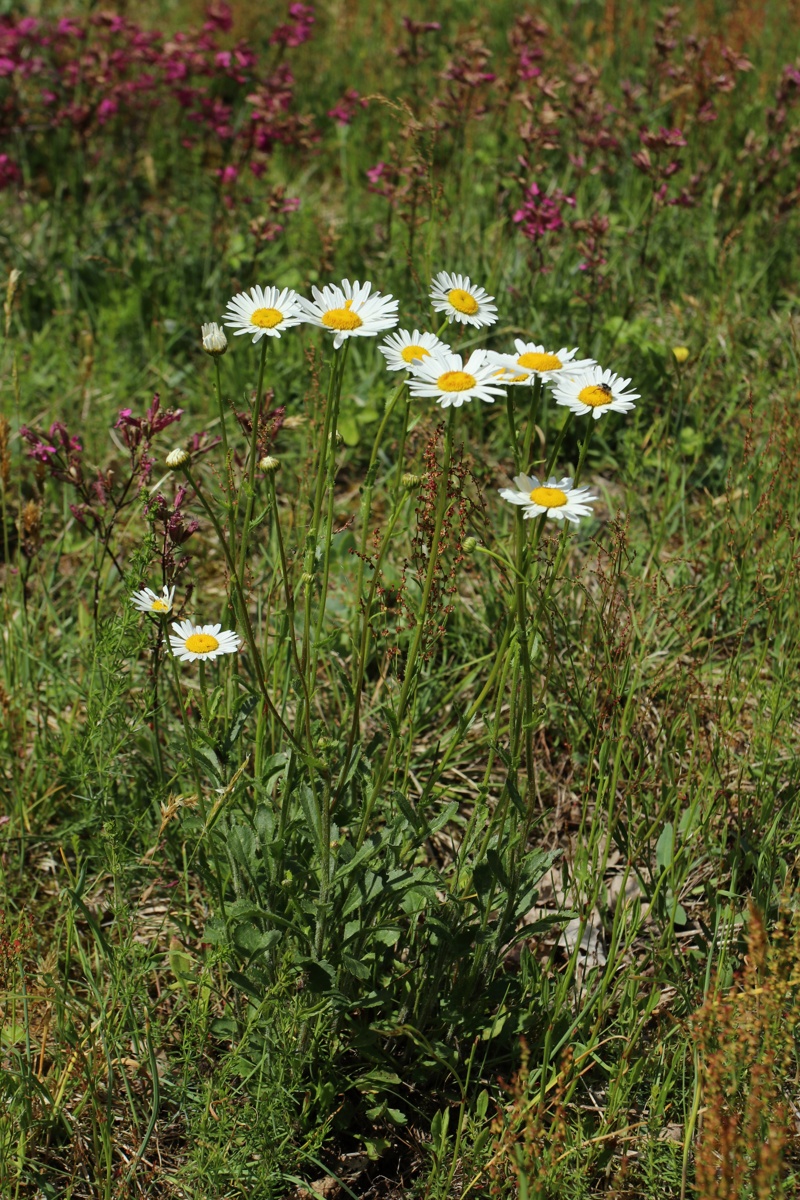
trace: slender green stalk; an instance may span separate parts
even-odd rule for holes
[[[425,620],[438,562],[439,543],[447,509],[450,471],[452,452],[455,409],[451,406],[449,410],[446,429],[442,472],[440,477],[434,528],[429,554],[428,568],[417,616],[414,635],[405,666],[404,681],[398,705],[397,720],[399,724],[404,718],[412,685],[414,680],[414,673],[424,631]]]
[[[337,445],[337,425],[342,383],[349,347],[349,340],[341,351],[337,385],[334,391],[332,409],[329,426],[325,480],[327,491],[327,503],[322,557],[323,563],[322,584],[315,628],[311,677],[315,678],[324,619],[327,605],[330,568],[330,555],[333,531]]]
[[[579,459],[573,483],[574,488],[578,486],[583,470],[590,443],[594,429],[595,422],[593,418],[587,419],[587,428],[585,436],[580,448]]]
[[[274,474],[270,472],[267,476],[269,495],[274,514],[274,524],[278,546],[281,570],[290,634],[290,644],[293,661],[304,692],[304,710],[308,748],[311,749],[310,703],[306,681],[297,647],[296,614],[294,595],[288,569],[285,547],[277,504]]]
[[[331,420],[334,404],[334,397],[341,385],[341,359],[338,355],[332,362],[324,414],[321,444],[324,449],[318,456],[314,500],[310,525],[306,540],[306,549],[304,563],[304,577],[305,593],[302,662],[304,673],[307,673],[310,655],[310,644],[314,575],[319,533],[319,528],[327,469],[328,454],[330,450]],[[314,690],[310,678],[308,684],[309,695]]]
[[[535,777],[533,751],[533,686],[528,633],[527,585],[526,572],[527,550],[527,536],[524,518],[521,509],[516,509],[516,540],[517,550],[515,594],[517,623],[518,627],[523,691],[522,726],[524,732],[528,811],[532,814],[535,798]],[[535,540],[537,546],[545,517],[539,519]]]
[[[510,623],[507,629],[508,641],[504,638],[503,645],[498,653],[497,660],[502,666],[497,684],[490,748],[480,793],[484,803],[475,803],[464,834],[456,861],[456,870],[453,876],[453,890],[457,889],[462,862],[466,860],[467,853],[471,846],[479,815],[487,810],[486,800],[495,759],[501,713],[507,676],[514,656],[515,649],[511,643],[511,631],[513,627]],[[493,823],[492,818],[485,833],[483,851],[472,861],[477,862],[484,861],[486,846],[491,835]],[[471,878],[467,883],[471,889],[472,883]]]
[[[361,603],[364,567],[369,533],[369,522],[373,489],[377,471],[377,461],[379,450],[383,443],[384,431],[397,403],[408,387],[405,378],[386,405],[385,411],[374,440],[367,471],[362,490],[362,497],[360,507],[361,534],[355,591],[356,605],[355,613],[354,640],[357,640],[358,612]],[[354,676],[354,687],[356,681]]]
[[[336,795],[336,803],[341,796],[355,743],[360,731],[360,715],[364,684],[364,674],[369,646],[371,611],[386,551],[391,542],[395,526],[403,506],[398,504],[394,509],[384,536],[374,569],[370,587],[361,618],[360,642],[353,679],[354,700],[349,738]]]
[[[324,942],[326,909],[330,884],[331,870],[331,787],[330,780],[326,779],[323,788],[321,811],[321,874],[314,947],[316,957],[321,959]]]
[[[196,788],[198,804],[203,821],[205,824],[207,813],[199,768],[194,750],[193,742],[183,699],[183,689],[175,655],[168,653],[171,664],[187,750],[189,757]]]
[[[398,503],[402,482],[406,440],[407,438],[410,403],[408,392],[406,390],[403,408],[403,415],[400,440],[398,447],[395,477],[392,493],[392,504],[395,508]]]
[[[532,465],[532,449],[536,428],[539,406],[543,389],[543,383],[541,377],[537,376],[531,388],[531,396],[526,433],[524,440],[523,469],[528,473]]]
[[[427,611],[437,566],[441,534],[447,509],[455,408],[451,406],[448,413],[442,469],[439,482],[434,529],[429,550],[428,567],[419,608],[417,613],[413,639],[406,659],[404,679],[395,716],[396,724],[399,728],[405,716],[415,676],[415,670],[423,636]],[[393,733],[390,738],[374,787],[366,804],[362,818],[357,845],[361,845],[365,836],[370,816],[378,795],[384,783],[396,749],[397,735]]]
[[[477,714],[493,687],[497,677],[508,657],[507,653],[511,639],[514,623],[513,619],[509,619],[489,673],[481,690],[459,722],[431,778],[426,785],[425,793],[429,794],[436,782],[442,775],[455,751],[461,743],[464,734]]]
[[[513,391],[510,386],[506,394],[506,412],[509,430],[509,435],[514,461],[516,475],[520,473],[522,468],[522,460],[519,446],[518,437],[515,420]]]
[[[190,729],[184,703],[182,684],[177,664],[177,660],[173,654],[168,653],[171,662],[177,699],[184,732],[184,736],[194,778],[199,810],[205,828],[207,824],[207,813],[198,762],[195,753]],[[220,907],[223,915],[225,911],[225,903],[222,871],[212,837],[210,840],[212,857],[214,861],[214,872]]]
[[[544,475],[546,482],[554,468],[557,457],[563,443],[566,434],[571,425],[573,418],[572,412],[569,412],[565,421],[558,433],[554,446],[548,457]]]
[[[217,517],[192,473],[188,463],[181,468],[201,503],[218,536],[228,567],[231,581],[238,604],[239,612],[260,690],[265,702],[285,734],[290,740],[295,741],[294,736],[284,721],[273,702],[268,687],[261,656],[258,651],[241,582],[237,574],[233,557]]]
[[[263,382],[266,362],[268,338],[263,336],[258,381],[254,403],[251,412],[252,424],[248,466],[247,495],[245,515],[241,538],[239,561],[239,583],[243,588],[250,529],[255,501],[255,476],[258,447],[258,437],[261,411]],[[233,529],[230,534],[233,538]]]
[[[216,387],[224,461],[224,487],[229,529],[228,533],[231,545],[234,545],[235,533],[235,513],[233,497],[233,489],[232,466],[229,449],[227,434],[225,404],[222,393],[220,359],[220,355],[215,355],[214,360]]]
[[[220,428],[226,473],[226,492],[228,487],[229,482],[227,478],[230,467],[229,452],[227,433],[225,408],[222,395],[220,365],[220,356],[215,354],[214,359],[216,386],[218,404],[220,420]]]

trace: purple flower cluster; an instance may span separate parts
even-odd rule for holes
[[[287,62],[280,62],[269,71],[260,66],[258,53],[244,40],[232,41],[233,12],[224,0],[209,3],[203,25],[168,37],[115,13],[97,12],[86,18],[53,20],[0,17],[0,139],[25,137],[32,152],[41,151],[41,168],[55,159],[47,150],[46,134],[68,128],[90,159],[102,157],[105,130],[122,123],[142,136],[153,121],[164,122],[166,105],[182,129],[182,145],[238,160],[217,170],[223,183],[230,183],[248,161],[257,175],[275,143],[312,142],[311,118],[294,113],[294,78]],[[288,23],[277,26],[269,40],[283,52],[302,45],[311,36],[315,13],[311,5],[291,3]],[[20,168],[6,153],[0,156],[0,189],[21,182]],[[240,112],[249,105],[249,119],[240,120]]]
[[[574,208],[576,203],[575,197],[567,195],[557,188],[548,194],[543,193],[537,183],[533,182],[525,189],[522,206],[514,212],[512,219],[515,224],[519,225],[522,233],[529,240],[535,243],[539,241],[548,233],[555,232],[563,228],[565,223],[562,214],[563,206]]]
[[[28,456],[42,465],[53,478],[72,485],[79,493],[83,502],[73,514],[85,524],[88,510],[98,504],[104,508],[115,499],[114,472],[97,471],[94,478],[87,482],[83,464],[83,447],[79,437],[70,434],[63,422],[55,421],[45,435],[26,426],[20,427],[20,436],[29,446]],[[135,416],[130,408],[120,410],[114,426],[130,455],[130,471],[123,491],[126,496],[135,482],[138,492],[147,484],[155,461],[150,452],[151,441],[163,430],[181,418],[183,410],[161,409],[159,397],[157,393],[143,417]]]
[[[312,28],[315,22],[315,15],[313,6],[300,3],[292,3],[289,7],[290,22],[277,27],[270,38],[271,44],[295,48],[309,40],[312,35]]]
[[[350,124],[359,108],[366,107],[367,101],[360,97],[360,93],[356,89],[350,88],[344,94],[334,107],[328,111],[327,115],[336,121],[339,126],[346,126]]]

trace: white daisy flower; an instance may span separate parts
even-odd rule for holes
[[[449,322],[456,321],[479,327],[491,325],[497,321],[497,308],[492,302],[495,298],[488,295],[485,290],[472,284],[468,276],[446,272],[439,272],[431,282],[430,297],[434,310],[446,313]]]
[[[510,356],[492,352],[492,358],[497,367],[509,372],[504,382],[516,385],[533,385],[538,377],[552,384],[576,371],[593,367],[597,364],[591,358],[576,360],[577,348],[571,349],[562,348],[556,352],[547,351],[544,346],[515,339],[516,353]]]
[[[235,652],[239,649],[240,638],[233,631],[222,631],[220,624],[197,625],[188,620],[171,623],[175,633],[169,636],[172,653],[182,661],[189,661],[214,659],[220,655]]]
[[[263,289],[259,286],[254,286],[247,292],[240,292],[229,301],[222,319],[225,325],[234,330],[234,336],[252,334],[254,344],[264,336],[278,337],[287,329],[302,323],[305,319],[301,299],[294,291],[287,289],[280,291],[274,287]]]
[[[383,296],[378,292],[371,294],[372,283],[349,282],[346,278],[340,286],[327,284],[322,290],[312,286],[314,301],[302,300],[306,321],[334,333],[333,347],[338,350],[347,338],[354,336],[374,336],[383,331],[394,327],[398,321],[398,301],[393,299],[391,295]]]
[[[399,330],[388,336],[378,348],[385,357],[388,371],[415,371],[423,359],[434,353],[448,353],[451,347],[444,343],[433,333],[414,330],[412,334],[406,330]]]
[[[160,595],[149,588],[144,588],[133,593],[131,601],[136,609],[141,612],[153,613],[166,616],[172,609],[175,590],[175,586],[171,588],[164,586]]]
[[[476,349],[465,363],[460,355],[450,352],[430,355],[415,366],[413,375],[408,382],[411,396],[433,398],[444,408],[451,406],[457,407],[474,399],[480,399],[488,403],[494,403],[494,397],[506,395],[504,388],[498,385],[494,367],[488,360],[485,350]]]
[[[520,474],[514,478],[515,489],[507,488],[499,489],[500,495],[510,503],[524,507],[523,517],[527,519],[545,514],[549,518],[568,521],[577,524],[580,518],[592,514],[590,502],[596,500],[596,496],[590,494],[587,487],[572,488],[573,478],[565,477],[558,481],[553,475],[543,486],[536,477]]]
[[[578,415],[585,415],[591,412],[595,420],[608,411],[626,412],[636,407],[633,401],[639,399],[639,394],[625,391],[631,379],[622,379],[608,369],[604,370],[599,365],[559,379],[554,388],[554,394],[557,404],[565,406]]]

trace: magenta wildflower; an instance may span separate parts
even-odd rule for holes
[[[525,191],[522,207],[514,213],[512,219],[515,224],[520,225],[522,234],[530,241],[537,242],[548,233],[557,231],[564,227],[562,212],[563,206],[575,207],[575,197],[564,194],[560,189],[556,189],[549,195],[544,194],[534,181]]]

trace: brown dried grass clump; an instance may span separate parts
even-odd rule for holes
[[[769,939],[761,915],[752,907],[745,965],[732,988],[723,993],[712,989],[693,1021],[701,1065],[702,1125],[696,1151],[696,1187],[699,1200],[762,1200],[784,1196],[787,1153],[799,1143],[788,1091],[796,1076],[795,1036],[800,1020],[800,921],[795,914],[784,914]]]
[[[492,1124],[493,1154],[487,1166],[491,1197],[500,1197],[508,1194],[507,1189],[510,1182],[525,1195],[537,1195],[543,1186],[557,1177],[564,1153],[567,1133],[566,1104],[574,1086],[574,1064],[571,1049],[567,1050],[562,1058],[555,1086],[547,1096],[537,1087],[532,1095],[529,1086],[529,1047],[523,1038],[521,1042],[522,1061],[508,1088],[511,1095],[510,1102],[499,1110]]]

